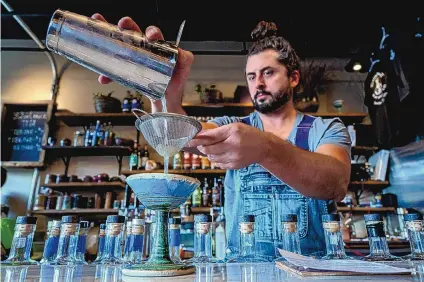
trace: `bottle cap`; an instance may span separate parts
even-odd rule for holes
[[[423,220],[423,215],[418,213],[409,213],[404,215],[404,221],[408,221]]]
[[[89,226],[89,222],[87,221],[80,221],[80,228],[88,228]]]
[[[79,221],[79,217],[77,216],[63,216],[62,219],[62,223],[78,223]]]
[[[210,222],[211,220],[211,219],[210,215],[204,214],[198,214],[194,216],[194,221],[197,222]]]
[[[114,215],[111,215],[107,216],[107,223],[123,223],[125,222],[125,218],[124,216]]]
[[[55,228],[60,228],[61,224],[61,221],[59,220],[53,220],[52,222],[52,226],[50,227]]]
[[[37,217],[23,216],[18,216],[16,220],[16,224],[36,224],[37,220]]]
[[[364,217],[365,222],[372,221],[382,221],[383,219],[381,215],[379,214],[365,214]]]
[[[181,224],[181,218],[169,218],[168,223],[171,224]]]
[[[246,215],[242,216],[239,216],[239,220],[240,224],[242,222],[255,222],[255,218],[254,215]]]
[[[297,222],[297,215],[295,214],[283,214],[281,217],[281,222]]]
[[[339,222],[340,221],[340,217],[339,214],[325,214],[323,215],[322,216],[322,222],[330,222],[335,221]]]
[[[144,219],[136,218],[135,218],[132,220],[132,224],[133,226],[138,225],[143,225],[145,224],[145,220]]]

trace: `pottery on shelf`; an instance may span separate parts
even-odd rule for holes
[[[343,108],[344,100],[342,99],[337,99],[339,100],[335,100],[333,101],[333,105],[337,110],[338,112],[342,112]]]

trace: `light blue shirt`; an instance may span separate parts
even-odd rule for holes
[[[224,209],[226,221],[226,232],[229,248],[233,253],[238,251],[239,235],[237,218],[242,215],[255,214],[255,233],[257,252],[270,259],[275,258],[279,239],[281,235],[281,223],[279,219],[280,215],[286,213],[296,214],[298,219],[298,231],[302,254],[308,255],[312,254],[325,255],[325,240],[321,220],[321,215],[327,213],[326,201],[305,197],[288,185],[257,164],[252,164],[245,168],[227,171],[225,179],[225,204]],[[334,144],[344,148],[350,157],[351,153],[351,142],[349,134],[345,126],[339,118],[324,119],[320,117],[316,117],[309,132],[308,142],[310,151],[314,152],[320,146],[326,144]],[[223,116],[210,121],[220,126],[242,121],[240,117]],[[297,112],[295,124],[287,139],[290,143],[295,144],[297,128],[304,116],[302,112]],[[251,125],[263,131],[263,125],[258,113],[255,111],[249,115]]]

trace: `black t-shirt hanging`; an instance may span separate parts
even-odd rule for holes
[[[366,78],[364,83],[365,97],[364,103],[368,108],[369,113],[375,134],[379,147],[387,149],[393,147],[399,134],[399,115],[398,111],[399,103],[400,102],[397,84],[397,78],[393,63],[390,59],[390,53],[385,50],[380,50],[378,57],[379,61],[375,63]]]

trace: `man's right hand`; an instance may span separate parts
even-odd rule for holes
[[[178,58],[176,67],[167,89],[166,94],[167,108],[168,112],[172,112],[181,114],[185,114],[181,104],[182,104],[182,99],[184,87],[189,75],[191,66],[194,60],[193,54],[189,51],[178,48]],[[142,32],[139,26],[129,17],[120,18],[118,25],[120,28]],[[164,40],[161,30],[155,26],[150,26],[145,29],[145,34],[148,40]],[[151,99],[152,112],[162,111],[162,104],[160,100],[156,101]],[[100,74],[99,79],[98,79],[100,83],[105,84],[110,83],[111,79]],[[92,18],[106,22],[105,18],[97,13],[92,16]]]

